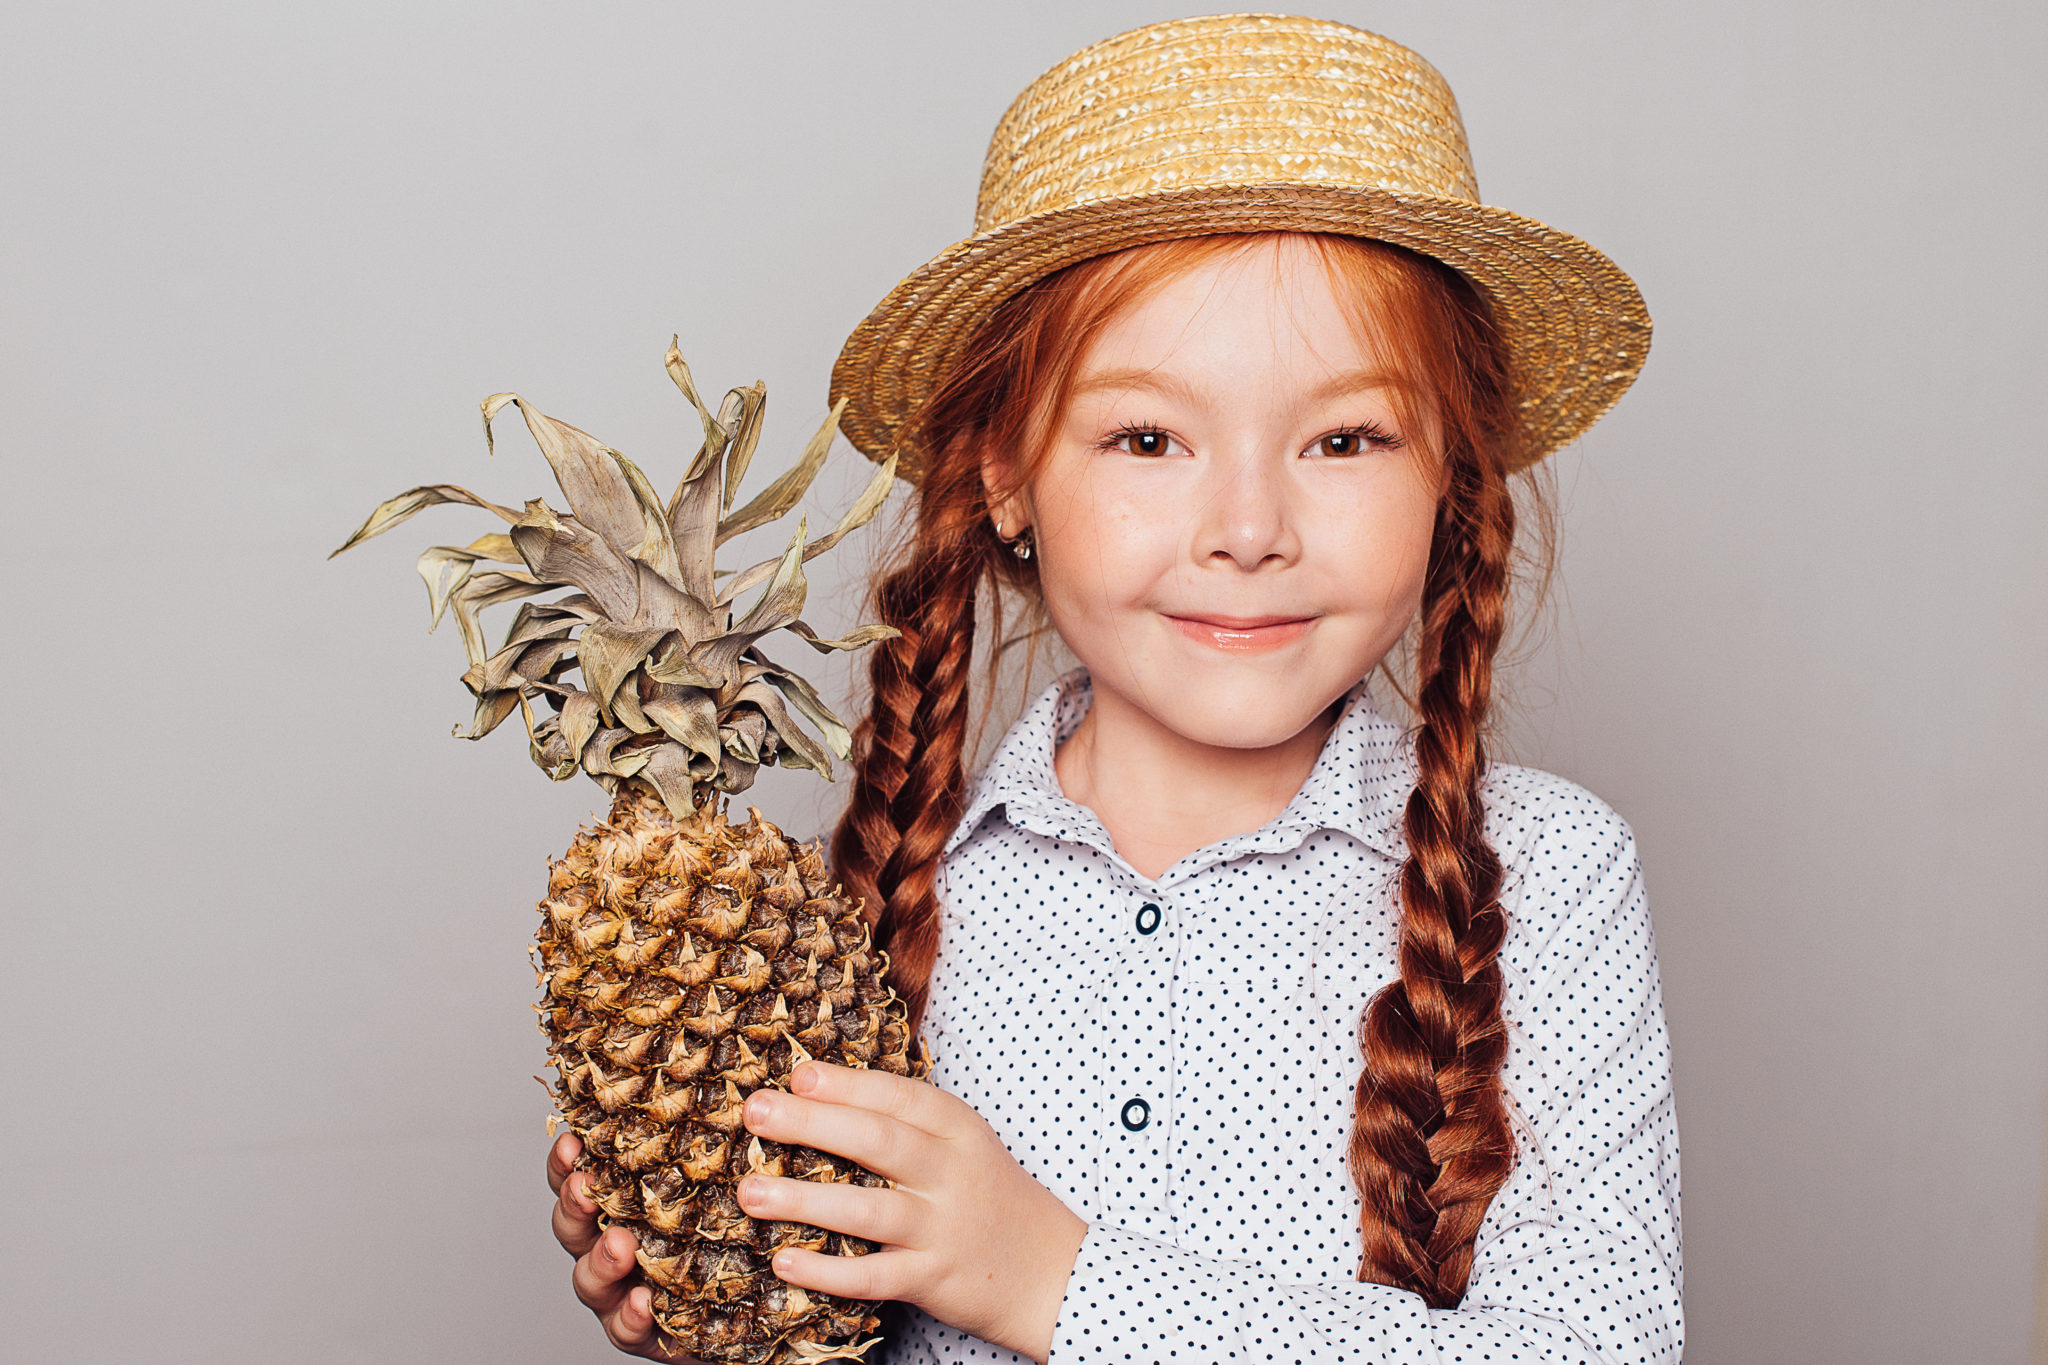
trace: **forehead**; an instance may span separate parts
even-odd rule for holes
[[[1332,270],[1315,247],[1293,237],[1275,236],[1204,256],[1129,286],[1076,358],[1076,387],[1088,386],[1094,375],[1152,368],[1217,371],[1220,375],[1252,372],[1314,384],[1331,373],[1383,368],[1399,356],[1386,354],[1377,293]]]

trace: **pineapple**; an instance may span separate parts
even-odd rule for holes
[[[728,576],[712,567],[717,545],[790,512],[820,469],[837,429],[837,406],[792,468],[735,511],[735,493],[757,445],[766,398],[761,384],[730,391],[714,415],[672,343],[665,366],[702,421],[705,441],[666,505],[628,457],[505,392],[483,400],[485,435],[504,406],[516,405],[554,471],[568,510],[533,500],[514,512],[452,485],[419,486],[380,505],[336,554],[440,502],[493,511],[509,530],[420,556],[435,626],[452,610],[466,648],[476,714],[456,735],[476,740],[519,711],[535,763],[558,781],[584,771],[613,796],[608,818],[584,829],[551,865],[534,952],[557,1109],[579,1138],[602,1221],[632,1229],[665,1343],[709,1360],[771,1365],[859,1357],[878,1340],[876,1304],[809,1292],[778,1280],[768,1265],[785,1244],[857,1256],[874,1244],[803,1224],[756,1220],[740,1212],[734,1186],[749,1171],[878,1187],[884,1179],[826,1152],[758,1140],[740,1122],[744,1098],[759,1086],[786,1087],[795,1064],[811,1058],[924,1078],[932,1062],[922,1043],[913,1057],[904,1005],[889,986],[861,906],[832,884],[817,846],[797,844],[755,811],[735,825],[724,808],[766,762],[813,769],[829,779],[851,736],[807,682],[761,655],[758,640],[786,628],[822,651],[853,649],[895,633],[873,625],[825,640],[803,622],[804,564],[874,516],[894,479],[889,460],[829,534],[808,541],[802,520],[785,554]],[[485,606],[563,589],[567,595],[521,604],[502,646],[487,652],[478,615]],[[733,604],[755,587],[763,592],[742,615]]]

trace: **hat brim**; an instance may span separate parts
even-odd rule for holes
[[[991,311],[1025,287],[1079,261],[1137,246],[1192,236],[1265,231],[1319,232],[1362,237],[1413,249],[1457,269],[1490,297],[1507,344],[1526,436],[1518,465],[1532,464],[1574,439],[1617,402],[1646,361],[1652,326],[1639,290],[1621,269],[1586,242],[1522,215],[1462,200],[1347,187],[1280,184],[1200,188],[1090,202],[1016,220],[956,243],[899,284],[851,334],[833,369],[830,396],[849,400],[840,427],[851,443],[874,461],[898,454],[898,475],[915,484],[921,476],[920,452],[897,447],[904,426]]]

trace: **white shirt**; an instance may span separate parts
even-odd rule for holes
[[[1050,688],[1012,728],[977,781],[944,856],[942,937],[923,1028],[937,1060],[931,1081],[974,1107],[1033,1176],[1089,1223],[1054,1329],[1050,1361],[1226,1362],[1677,1363],[1682,1348],[1678,1146],[1655,950],[1634,843],[1626,824],[1589,792],[1545,772],[1495,764],[1483,785],[1488,835],[1508,870],[1501,898],[1511,926],[1501,957],[1511,1041],[1503,1076],[1516,1128],[1517,1162],[1482,1223],[1467,1294],[1457,1310],[1431,1310],[1415,1293],[1359,1281],[1359,1199],[1344,1160],[1362,1060],[1356,1038],[1365,1003],[1394,977],[1402,812],[1417,775],[1410,741],[1357,686],[1302,790],[1273,822],[1189,854],[1153,881],[1120,858],[1097,817],[1060,793],[1053,752],[1085,716],[1092,692],[1079,669]],[[907,1306],[891,1305],[886,1362],[1024,1361]]]

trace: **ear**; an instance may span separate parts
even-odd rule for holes
[[[1014,538],[1032,524],[1035,514],[1027,486],[1021,481],[1015,462],[1010,453],[992,444],[983,448],[980,458],[981,475],[992,518],[1006,536]]]

